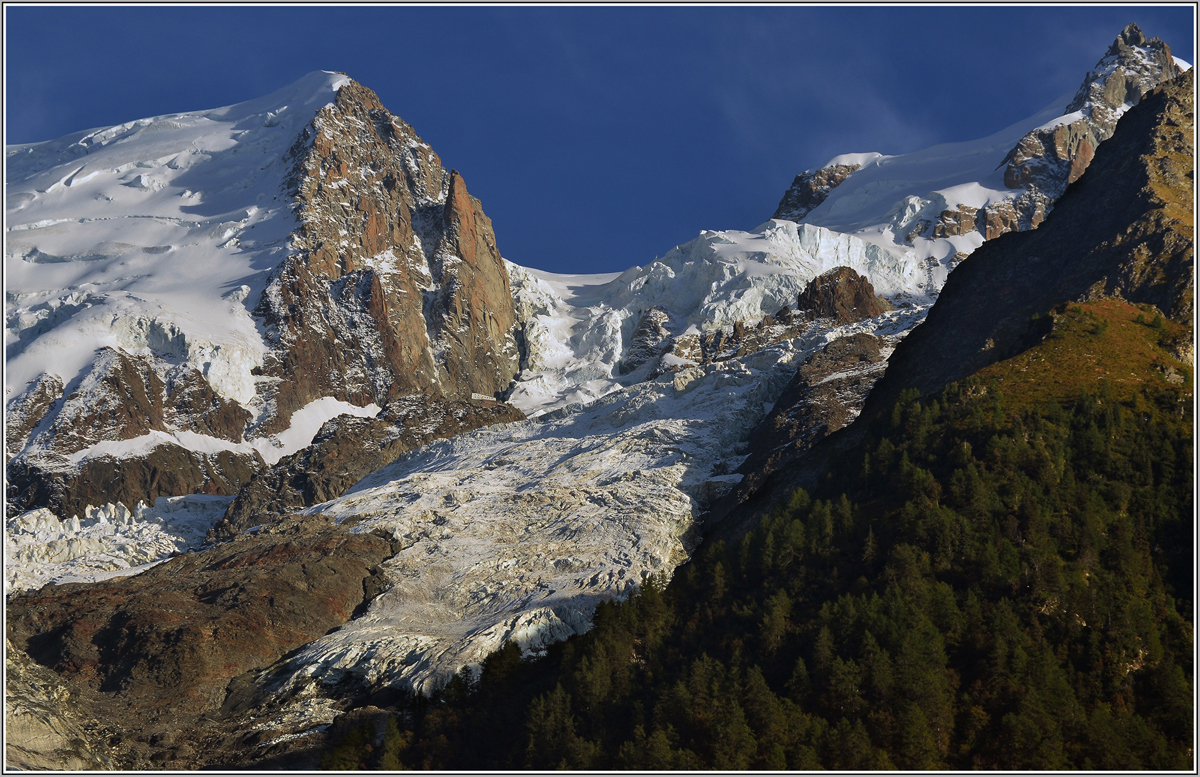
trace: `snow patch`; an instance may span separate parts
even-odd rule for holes
[[[293,413],[289,428],[274,435],[252,440],[245,446],[258,451],[268,465],[273,465],[284,457],[297,452],[308,446],[324,424],[337,416],[347,414],[365,418],[375,418],[382,409],[374,403],[361,407],[330,397],[324,397],[313,401]]]

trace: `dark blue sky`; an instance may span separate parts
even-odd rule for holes
[[[1032,114],[1066,91],[1073,90],[1126,23],[1135,20],[1148,36],[1164,38],[1176,55],[1194,62],[1193,7],[1107,6],[1034,7],[484,8],[330,7],[6,7],[6,143],[32,142],[153,115],[221,106],[264,95],[316,69],[341,70],[377,92],[387,107],[410,123],[450,166],[459,169],[492,220],[502,254],[517,263],[562,272],[602,272],[645,263],[705,229],[750,229],[768,219],[795,174],[845,152],[905,153],[937,143],[978,138]]]

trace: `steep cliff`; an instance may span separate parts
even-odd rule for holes
[[[352,81],[338,90],[335,102],[323,108],[289,152],[296,162],[288,184],[293,189],[299,225],[293,237],[292,252],[274,272],[255,310],[265,323],[270,350],[258,375],[278,380],[265,390],[266,410],[254,430],[263,434],[286,428],[292,413],[318,397],[329,396],[358,405],[382,404],[397,394],[419,392],[457,398],[503,392],[517,373],[519,357],[513,333],[515,318],[507,274],[489,221],[457,171],[449,171],[409,125],[387,111],[372,91]]]
[[[1113,296],[1132,302],[1153,304],[1170,319],[1189,324],[1194,316],[1194,235],[1193,180],[1194,74],[1192,70],[1158,87],[1121,118],[1112,137],[1101,146],[1087,172],[1068,188],[1043,226],[1032,232],[1007,235],[984,245],[955,271],[923,324],[915,329],[890,360],[887,372],[867,401],[869,410],[887,408],[903,388],[915,388],[926,394],[1023,350],[1047,334],[1054,308],[1062,303]]]

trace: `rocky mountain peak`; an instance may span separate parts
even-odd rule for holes
[[[506,388],[517,371],[517,348],[512,332],[515,320],[507,275],[489,220],[457,171],[446,171],[436,153],[406,123],[386,110],[373,91],[352,81],[340,88],[335,103],[322,109],[293,149],[296,161],[291,180],[300,227],[293,240],[293,252],[275,272],[257,307],[274,346],[261,375],[284,379],[266,400],[259,432],[285,428],[292,413],[314,399],[328,395],[354,404],[383,403],[400,393],[427,392],[448,397],[466,397],[473,393],[495,394]]]
[[[1034,187],[1053,200],[1061,195],[1067,185],[1077,180],[1090,163],[1099,144],[1110,137],[1121,115],[1157,85],[1174,78],[1181,72],[1167,45],[1158,38],[1147,40],[1137,25],[1131,23],[1124,28],[1105,54],[1087,75],[1072,101],[1065,109],[1064,120],[1029,132],[1006,157],[1005,184],[1011,188]]]
[[[265,465],[257,450],[285,447],[278,435],[302,436],[292,417],[311,404],[357,411],[409,393],[464,400],[476,393],[495,397],[509,386],[518,369],[513,304],[507,273],[489,220],[457,171],[450,171],[411,126],[385,108],[375,92],[345,76],[318,71],[267,97],[222,109],[143,120],[90,133],[88,188],[73,186],[66,196],[82,212],[98,215],[73,222],[74,245],[112,246],[78,255],[56,248],[55,261],[89,269],[95,294],[47,291],[38,260],[57,238],[52,231],[27,227],[22,250],[30,311],[9,318],[22,324],[9,356],[46,349],[37,337],[102,302],[114,310],[97,328],[103,348],[77,347],[77,362],[55,361],[40,377],[26,364],[22,388],[5,403],[18,422],[7,437],[9,510],[48,506],[67,513],[118,500],[131,509],[141,500],[195,493],[233,494]],[[56,181],[69,172],[58,151],[84,142],[70,136],[33,147],[22,156],[25,176]],[[139,278],[172,279],[182,265],[196,278],[158,299],[159,286],[109,289],[104,266],[138,264]],[[36,226],[40,195],[28,192],[23,216]],[[170,477],[160,476],[169,459],[180,463]],[[112,238],[113,224],[126,225],[119,243]],[[165,188],[179,196],[151,198]],[[179,151],[164,162],[163,148]]]
[[[792,184],[785,193],[775,213],[772,218],[798,221],[822,203],[833,189],[840,184],[852,173],[860,168],[860,164],[833,164],[814,170],[806,171],[796,176]]]

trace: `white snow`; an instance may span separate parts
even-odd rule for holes
[[[860,239],[811,225],[772,219],[752,231],[707,231],[645,266],[607,275],[559,275],[508,264],[519,320],[525,323],[527,355],[525,366],[508,399],[527,414],[590,401],[646,378],[646,369],[619,375],[618,364],[628,352],[634,330],[644,312],[657,305],[668,313],[672,335],[708,330],[741,321],[756,321],[794,303],[811,278],[838,266],[849,266],[867,277],[881,295],[928,305],[936,289],[916,252],[887,251]]]
[[[864,166],[877,161],[891,158],[878,152],[867,152],[863,153],[851,153],[841,154],[832,158],[823,165],[822,168],[838,165],[853,165]]]
[[[1192,65],[1188,62],[1178,57],[1173,57],[1174,62],[1180,69],[1180,70],[1185,72],[1191,69]]]
[[[73,134],[48,142],[6,147],[5,332],[7,398],[45,371],[69,383],[87,367],[99,347],[120,347],[132,352],[147,350],[197,367],[221,395],[245,405],[255,396],[251,369],[262,363],[264,345],[247,308],[255,304],[269,270],[283,258],[294,219],[281,183],[289,168],[286,152],[319,109],[330,102],[347,77],[319,70],[264,98],[212,110],[160,116]]]
[[[4,546],[5,593],[66,582],[89,582],[138,573],[176,554],[197,548],[202,544],[207,531],[224,513],[233,498],[207,495],[190,495],[175,497],[160,497],[152,508],[142,504],[132,513],[119,503],[86,508],[83,517],[62,518],[43,508],[20,515],[6,522]]]
[[[377,416],[381,408],[373,403],[362,408],[330,397],[324,397],[313,401],[293,413],[289,428],[277,434],[252,440],[246,447],[251,447],[259,452],[268,465],[273,465],[282,458],[303,449],[309,445],[323,424],[340,415],[347,414],[359,417],[370,418]]]
[[[952,256],[963,247],[948,238],[916,238],[910,246],[904,239],[921,219],[935,224],[942,211],[960,205],[981,208],[1015,194],[1003,184],[1003,158],[1028,131],[1041,127],[1051,127],[1069,118],[1061,114],[1074,96],[1073,92],[1060,97],[1037,114],[980,140],[943,144],[912,153],[894,156],[865,154],[836,156],[829,164],[863,164],[829,194],[826,200],[803,218],[804,222],[855,236],[892,252],[910,252],[916,259],[940,265],[936,285],[940,287]]]

